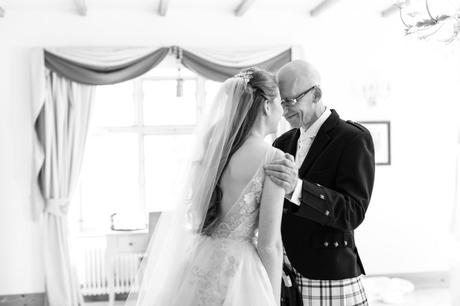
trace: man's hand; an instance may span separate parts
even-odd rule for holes
[[[296,165],[294,161],[294,157],[288,153],[284,153],[286,158],[280,160],[276,160],[269,164],[265,165],[264,169],[266,173],[271,179],[274,183],[281,187],[285,190],[287,195],[292,193],[296,186],[298,179],[298,170]]]

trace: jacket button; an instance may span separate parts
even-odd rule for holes
[[[324,200],[325,198],[326,197],[322,194],[320,194],[320,199]]]
[[[317,187],[321,187],[321,185],[317,183],[316,184]]]
[[[336,241],[334,244],[335,247],[338,247],[339,245],[338,241],[337,243]]]
[[[324,214],[327,216],[329,216],[330,212],[329,210],[326,210]]]
[[[344,245],[347,246],[348,244],[348,242],[346,241],[344,241]]]
[[[328,247],[329,244],[326,240],[326,243],[325,241],[323,245],[326,247]]]

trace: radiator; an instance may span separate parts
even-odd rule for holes
[[[127,293],[132,289],[135,291],[139,288],[139,284],[134,281],[136,273],[143,255],[143,253],[131,253],[112,255],[106,258],[106,249],[99,246],[92,246],[87,244],[81,245],[77,253],[77,258],[75,258],[78,278],[82,294],[86,296]],[[113,286],[109,286],[109,279],[112,279]]]

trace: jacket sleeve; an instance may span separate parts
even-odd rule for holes
[[[368,132],[362,132],[352,139],[342,154],[336,174],[336,182],[334,190],[307,180],[303,180],[301,203],[300,207],[296,208],[292,208],[294,213],[301,217],[306,218],[321,224],[342,230],[353,230],[357,228],[364,219],[367,208],[369,204],[373,187],[375,170],[374,149],[373,142],[371,136]]]

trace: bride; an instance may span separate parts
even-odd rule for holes
[[[163,214],[153,234],[136,280],[127,301],[127,305],[156,305],[160,306],[179,305],[247,305],[256,306],[279,305],[282,267],[282,246],[280,230],[284,190],[273,183],[265,174],[263,166],[273,160],[283,158],[284,154],[263,141],[265,136],[275,132],[282,113],[279,93],[274,76],[266,71],[251,67],[224,82],[214,102],[207,111],[197,135],[197,142],[183,182],[177,186],[176,198],[171,200],[174,210]]]

